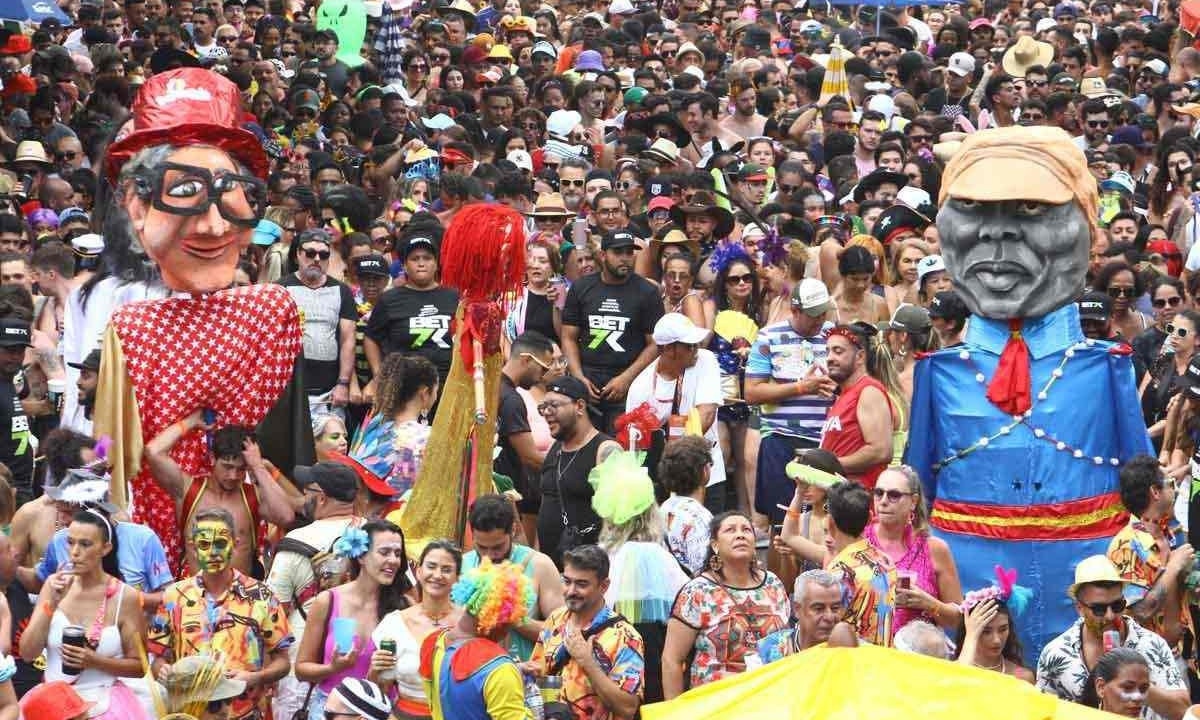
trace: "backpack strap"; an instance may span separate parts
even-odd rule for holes
[[[304,587],[295,589],[295,595],[293,599],[294,607],[303,619],[307,620],[307,614],[304,608],[304,604],[319,592],[319,584],[315,571],[311,566],[311,559],[321,551],[305,542],[286,536],[276,546],[276,559],[281,552],[290,552],[300,555],[309,561],[312,578]]]

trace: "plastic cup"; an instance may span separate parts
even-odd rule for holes
[[[332,626],[336,651],[341,654],[349,653],[352,649],[357,632],[357,622],[355,618],[338,617],[333,619]]]

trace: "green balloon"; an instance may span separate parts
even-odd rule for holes
[[[338,49],[336,58],[351,68],[361,66],[365,62],[360,53],[366,32],[367,17],[363,0],[324,0],[317,11],[316,26],[318,30],[332,29],[338,36]]]

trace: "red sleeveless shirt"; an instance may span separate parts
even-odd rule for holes
[[[820,447],[833,453],[840,458],[850,455],[866,445],[857,416],[857,408],[860,396],[864,389],[872,387],[881,392],[887,402],[888,412],[892,413],[892,402],[883,384],[869,375],[865,375],[851,387],[843,390],[828,411],[826,420],[822,430]],[[877,478],[887,466],[887,461],[871,467],[856,478],[866,488],[873,489]]]

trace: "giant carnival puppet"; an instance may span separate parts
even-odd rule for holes
[[[1091,242],[1099,234],[1097,189],[1082,153],[1059,128],[992,129],[969,137],[945,169],[937,221],[945,263],[956,288],[972,312],[964,345],[943,349],[919,361],[915,374],[907,461],[919,474],[932,505],[931,525],[952,549],[964,587],[986,587],[996,565],[1013,568],[1034,596],[1019,629],[1027,651],[1035,660],[1041,647],[1077,619],[1066,591],[1078,561],[1103,552],[1127,519],[1118,494],[1118,467],[1134,455],[1152,451],[1139,409],[1129,347],[1083,338],[1075,299],[1083,289]]]
[[[255,427],[272,410],[291,378],[302,343],[298,308],[283,287],[268,284],[230,290],[236,265],[265,209],[265,183],[268,161],[259,139],[243,127],[239,90],[233,82],[205,69],[182,69],[156,75],[143,85],[133,105],[131,120],[120,130],[108,150],[104,170],[112,190],[104,224],[108,246],[141,247],[172,296],[128,304],[114,312],[103,337],[101,371],[95,415],[96,435],[109,437],[114,501],[131,504],[133,521],[149,525],[161,537],[174,571],[179,572],[183,546],[173,498],[154,481],[142,458],[144,444],[167,427],[201,409],[210,428],[232,425]],[[184,473],[197,479],[212,470],[204,430],[192,429],[175,446],[171,454]]]

